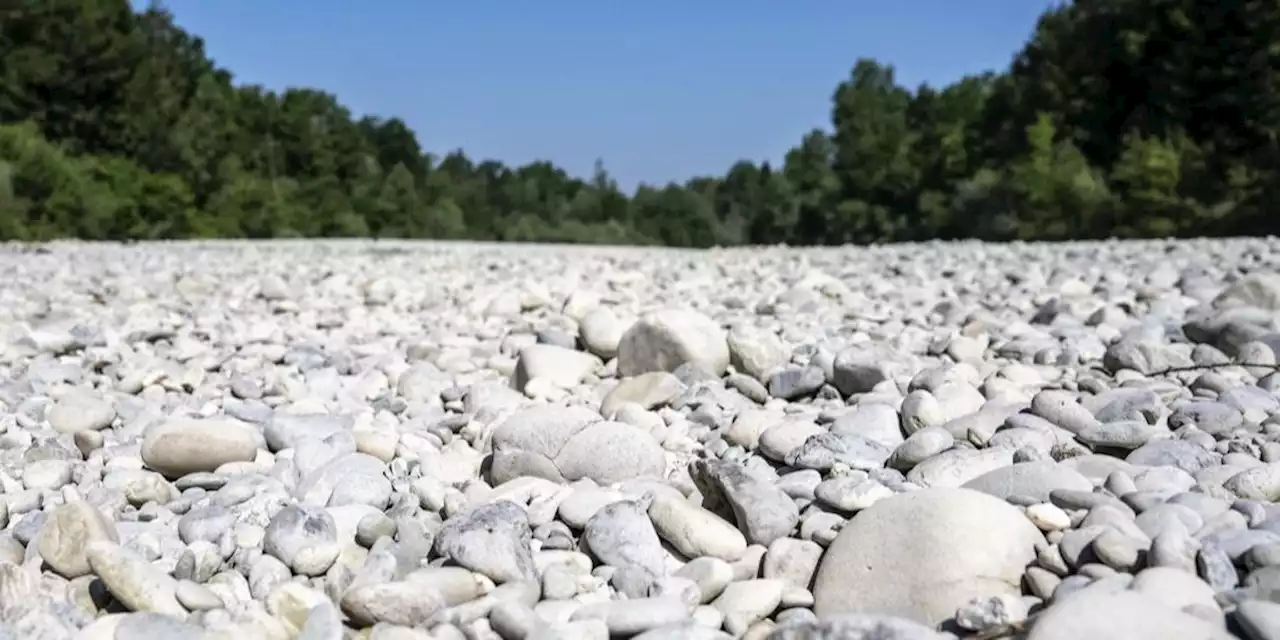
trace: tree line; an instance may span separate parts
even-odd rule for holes
[[[413,237],[705,246],[751,244],[833,244],[968,238],[1000,240],[1272,234],[1280,228],[1280,141],[1280,0],[1075,0],[1044,12],[1006,70],[969,76],[947,86],[901,87],[890,64],[859,59],[831,95],[831,127],[810,132],[779,163],[739,161],[722,174],[624,192],[599,162],[590,178],[574,177],[548,161],[513,167],[455,150],[439,155],[423,150],[411,129],[398,117],[356,117],[333,95],[317,88],[276,91],[239,83],[209,58],[200,38],[181,29],[160,5],[136,12],[127,0],[21,0],[0,14],[0,238],[36,241],[65,237],[108,240],[209,237]]]

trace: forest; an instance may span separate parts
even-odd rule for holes
[[[547,161],[512,167],[457,150],[423,150],[411,128],[392,114],[358,117],[321,87],[274,90],[238,82],[208,56],[198,35],[182,30],[162,6],[136,11],[127,0],[21,0],[0,11],[0,239],[27,241],[73,238],[114,241],[192,238],[389,237],[666,245],[700,247],[752,244],[829,245],[972,238],[998,240],[1265,235],[1280,231],[1280,97],[1280,0],[1075,0],[1043,13],[1006,69],[966,77],[948,86],[901,87],[890,61],[857,60],[830,94],[830,127],[808,133],[776,164],[739,161],[721,174],[623,191],[600,162],[590,177],[576,177]]]

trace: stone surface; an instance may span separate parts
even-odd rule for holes
[[[0,637],[299,638],[303,640],[465,638],[882,638],[932,640],[954,637],[1280,639],[1280,377],[1270,365],[1280,344],[1280,239],[1258,239],[1040,244],[937,243],[870,247],[720,249],[709,251],[456,243],[336,241],[14,245],[1,251],[0,424]]]
[[[1017,508],[988,495],[967,489],[927,489],[887,498],[862,512],[840,531],[821,561],[814,582],[815,611],[819,616],[850,613],[890,615],[935,625],[951,617],[959,607],[973,598],[1010,594],[1017,595],[1024,569],[1036,556],[1037,546],[1045,543],[1042,535]]]

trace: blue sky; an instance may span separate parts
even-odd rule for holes
[[[944,84],[969,73],[1005,67],[1032,31],[1036,17],[1054,0],[756,0],[611,2],[580,0],[506,1],[378,0],[167,0],[180,26],[204,38],[209,54],[241,81],[273,87],[306,86],[329,90],[356,113],[400,117],[414,129],[425,149],[439,153],[461,147],[473,158],[497,158],[511,165],[548,158],[577,175],[588,176],[597,157],[628,190],[639,181],[657,182],[725,171],[736,159],[777,160],[811,128],[829,126],[830,94],[860,56],[894,64],[901,84]]]

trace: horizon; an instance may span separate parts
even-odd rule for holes
[[[913,90],[923,83],[941,87],[967,75],[1004,70],[1031,34],[1038,16],[1057,0],[974,0],[961,12],[940,10],[944,0],[920,0],[911,7],[865,3],[862,7],[822,0],[785,10],[762,0],[739,2],[727,17],[704,5],[690,9],[670,2],[608,9],[582,2],[561,2],[552,7],[503,7],[502,13],[484,11],[484,5],[432,7],[401,0],[380,3],[381,12],[356,13],[337,0],[316,0],[306,12],[290,12],[283,2],[167,0],[177,25],[204,41],[207,54],[241,84],[258,84],[275,91],[302,86],[331,93],[354,114],[401,118],[415,133],[424,151],[439,156],[459,148],[474,160],[495,159],[511,167],[546,159],[578,178],[589,178],[597,158],[628,194],[642,182],[659,185],[707,175],[721,175],[738,160],[777,163],[812,128],[830,129],[830,95],[861,57],[894,66],[898,84]],[[356,42],[355,47],[333,46],[335,41]],[[887,22],[907,29],[882,28]]]

